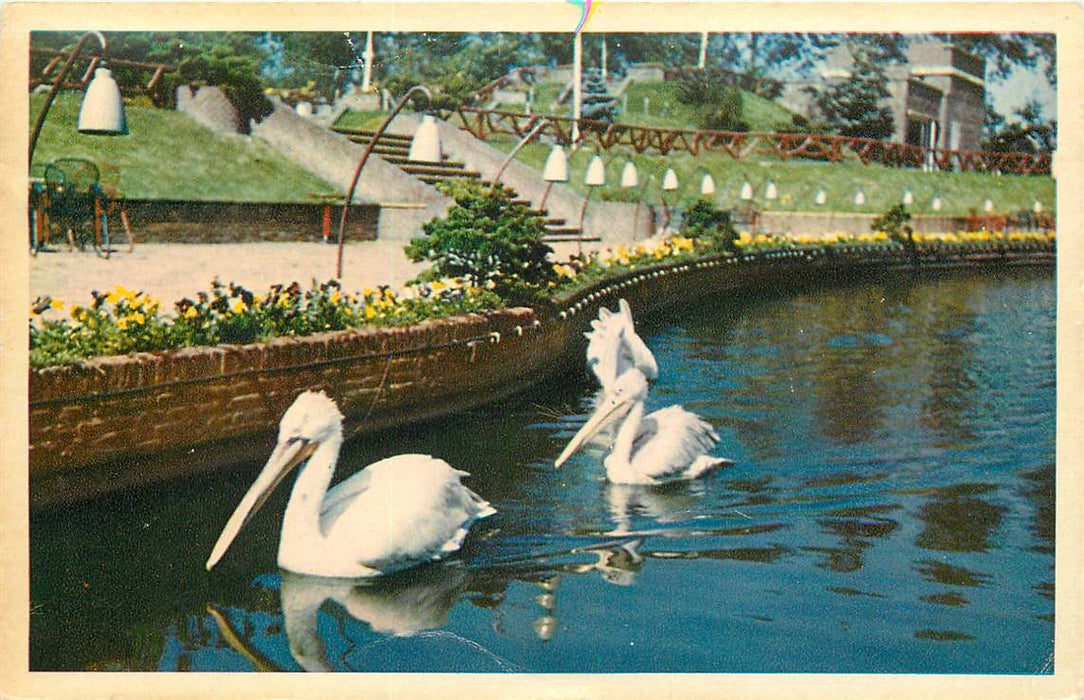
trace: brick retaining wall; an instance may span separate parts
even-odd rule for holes
[[[132,226],[136,242],[183,243],[198,243],[306,241],[322,241],[326,213],[329,215],[331,237],[336,239],[341,213],[341,205],[326,206],[318,202],[270,203],[216,201],[126,199],[124,203]],[[376,239],[381,207],[374,204],[355,204],[351,209],[347,224],[347,239],[352,241]]]
[[[338,402],[346,418],[347,435],[374,431],[459,411],[516,393],[553,374],[582,366],[583,332],[602,305],[613,308],[621,297],[628,299],[638,317],[656,314],[695,297],[791,279],[820,281],[910,267],[911,260],[901,248],[873,254],[867,251],[812,252],[783,251],[765,256],[722,257],[648,268],[603,282],[560,299],[551,314],[520,308],[426,322],[409,327],[337,332],[302,338],[282,338],[255,345],[188,349],[91,360],[76,366],[31,370],[29,381],[31,501],[35,506],[60,503],[267,456],[282,413],[302,390],[323,388]],[[976,249],[965,255],[948,255],[929,248],[921,253],[922,268],[1018,264],[1054,265],[1053,245],[1027,244],[1018,250]]]

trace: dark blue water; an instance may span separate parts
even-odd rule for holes
[[[679,403],[715,424],[723,440],[716,451],[738,464],[698,483],[656,489],[608,485],[598,453],[581,452],[559,471],[551,463],[586,416],[593,387],[582,372],[491,408],[349,445],[340,463],[340,476],[397,451],[430,452],[474,474],[468,482],[500,511],[476,527],[460,557],[374,586],[352,586],[282,575],[274,567],[278,528],[288,489],[274,497],[211,574],[202,569],[210,547],[255,470],[183,482],[31,519],[31,668],[37,670],[349,670],[353,671],[1051,673],[1054,625],[1055,283],[1050,271],[1017,271],[1008,276],[968,274],[753,296],[708,293],[697,307],[642,325],[661,370],[647,409]]]

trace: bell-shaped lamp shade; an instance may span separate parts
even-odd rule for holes
[[[984,211],[989,212],[993,211],[994,205],[991,199],[987,198],[984,202]]]
[[[740,193],[740,199],[744,201],[749,201],[753,199],[753,189],[751,184],[747,180],[742,186]]]
[[[773,181],[769,181],[766,186],[765,193],[765,198],[768,200],[775,200],[778,196],[778,191],[777,187]]]
[[[408,156],[409,160],[415,161],[439,163],[442,159],[441,154],[441,141],[435,118],[431,115],[425,115],[413,138]]]
[[[638,186],[639,182],[638,177],[638,172],[632,161],[627,161],[624,166],[622,171],[620,185],[623,188],[629,188]]]
[[[84,96],[78,120],[77,130],[82,133],[101,135],[128,135],[128,129],[124,107],[118,85],[107,68],[97,68]]]
[[[823,205],[827,202],[827,197],[826,192],[822,186],[818,191],[815,197],[815,203],[818,205]]]
[[[933,211],[940,211],[942,208],[942,198],[938,195],[932,200],[931,207]]]
[[[901,202],[905,205],[912,205],[914,202],[914,196],[911,190],[907,189],[904,194]]]
[[[585,177],[585,184],[589,186],[600,186],[605,184],[605,166],[603,161],[600,156],[596,154],[589,163]]]
[[[856,193],[854,199],[854,204],[857,206],[861,206],[865,204],[865,195],[863,190],[859,189]]]
[[[702,179],[700,189],[701,194],[707,196],[715,193],[715,181],[710,173],[706,173]]]
[[[544,166],[543,175],[544,180],[551,182],[567,182],[569,177],[567,156],[559,144],[555,144],[552,149],[548,157]]]
[[[1033,211],[1036,215],[1042,213],[1043,209],[1043,205],[1039,200],[1035,200],[1033,204]]]
[[[664,191],[675,191],[678,187],[678,180],[676,174],[672,168],[668,168],[664,175],[662,186]]]

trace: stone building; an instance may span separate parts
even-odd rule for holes
[[[981,148],[982,130],[985,113],[985,64],[983,59],[967,53],[952,44],[932,43],[912,44],[908,49],[906,62],[886,66],[889,96],[884,103],[891,109],[895,126],[894,141],[916,145],[955,150],[977,150]],[[812,93],[832,81],[849,79],[853,60],[847,47],[841,46],[832,51],[818,74],[810,79],[789,81],[780,100],[785,106],[815,122],[819,120]]]

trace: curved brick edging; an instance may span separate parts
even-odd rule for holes
[[[296,395],[306,389],[324,389],[336,400],[346,417],[347,435],[374,431],[463,410],[516,393],[560,371],[575,367],[584,343],[582,334],[600,306],[615,307],[618,298],[627,298],[638,316],[657,313],[690,298],[800,276],[805,280],[824,280],[912,267],[913,260],[902,248],[785,251],[739,256],[728,255],[649,267],[603,281],[558,298],[552,314],[521,308],[429,321],[409,327],[335,332],[300,338],[279,338],[261,344],[196,348],[96,359],[73,366],[30,371],[30,500],[35,506],[62,503],[267,456],[279,420]],[[921,269],[992,265],[1054,265],[1053,244],[1020,244],[1009,250],[991,244],[951,253],[928,246],[917,251]]]

